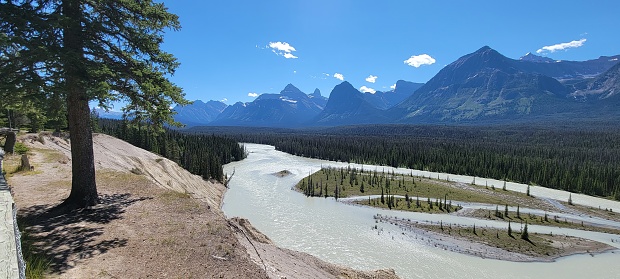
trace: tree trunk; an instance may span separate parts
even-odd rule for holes
[[[5,144],[4,146],[4,150],[7,154],[11,154],[14,153],[14,148],[16,141],[16,135],[13,131],[9,131],[6,136]]]
[[[20,170],[25,171],[29,171],[31,170],[31,166],[28,158],[26,154],[22,154],[21,159],[21,163]]]
[[[83,50],[83,41],[81,26],[82,13],[79,1],[65,0],[62,4],[65,15],[70,19],[64,29],[64,36],[63,40],[66,53],[65,60],[65,81],[67,97],[67,104],[72,162],[72,184],[70,196],[65,200],[64,205],[71,207],[82,208],[98,204],[98,197],[95,178],[94,156],[90,118],[89,100],[83,83],[87,80]]]

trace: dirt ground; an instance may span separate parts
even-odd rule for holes
[[[71,168],[69,144],[64,139],[47,135],[41,140],[35,135],[20,136],[20,140],[31,148],[29,155],[34,171],[12,172],[20,160],[16,155],[5,159],[8,177],[23,225],[32,237],[38,250],[51,261],[49,278],[397,278],[393,270],[361,272],[327,263],[307,254],[278,248],[266,237],[252,227],[247,220],[237,219],[227,220],[219,208],[226,187],[218,183],[209,182],[187,172],[174,163],[157,155],[132,146],[127,143],[106,135],[96,134],[94,138],[95,161],[101,205],[60,216],[50,214],[49,210],[68,196],[70,190]]]

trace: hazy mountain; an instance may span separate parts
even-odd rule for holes
[[[324,99],[316,89],[314,94],[307,95],[291,84],[289,84],[278,94],[262,94],[256,98],[253,102],[247,103],[238,103],[225,109],[220,115],[211,125],[241,126],[283,127],[294,127],[305,124],[322,111],[323,107]]]
[[[424,84],[422,83],[417,83],[400,80],[396,82],[396,86],[393,90],[384,92],[380,91],[376,91],[375,93],[364,93],[364,99],[370,104],[379,109],[384,110],[388,109],[396,105],[404,100],[410,96],[419,88]]]
[[[556,79],[539,74],[525,72],[520,69],[518,61],[506,57],[486,46],[473,53],[464,56],[443,68],[440,72],[419,89],[409,98],[390,110],[390,114],[400,122],[415,123],[421,122],[426,123],[493,121],[503,119],[515,119],[535,115],[550,114],[560,111],[571,103],[566,97],[568,90],[560,83]],[[532,64],[544,64],[533,62],[526,62]]]
[[[321,126],[332,126],[356,124],[385,123],[388,119],[381,113],[383,112],[366,101],[363,93],[359,91],[348,82],[345,81],[334,87],[324,109],[315,119],[315,124]]]
[[[195,100],[192,104],[184,106],[177,105],[173,110],[177,113],[173,116],[176,121],[184,124],[187,126],[196,126],[205,125],[213,121],[227,106],[225,103],[218,101],[214,101],[212,100],[205,103],[200,100]]]
[[[104,118],[120,120],[123,119],[123,112],[115,111],[107,111],[101,108],[98,107],[94,108],[94,109],[99,116],[100,118]]]

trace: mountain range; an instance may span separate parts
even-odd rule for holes
[[[279,94],[268,93],[259,95],[253,102],[243,103],[239,102],[229,106],[217,101],[204,102],[198,101],[184,107],[175,107],[175,120],[190,126],[204,125],[221,126],[243,126],[292,128],[312,126],[332,126],[364,124],[410,123],[439,124],[475,124],[577,119],[595,119],[616,120],[620,119],[619,107],[620,103],[620,55],[602,57],[585,61],[559,61],[529,53],[517,60],[506,57],[487,45],[476,51],[463,56],[446,66],[426,83],[415,83],[402,80],[397,81],[394,89],[386,92],[363,93],[346,81],[334,87],[327,99],[318,89],[308,95],[289,83]]]

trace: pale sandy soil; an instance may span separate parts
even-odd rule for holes
[[[60,278],[397,278],[393,270],[370,272],[361,272],[327,263],[307,254],[276,247],[269,239],[256,230],[245,220],[237,219],[227,220],[219,208],[226,188],[218,183],[209,182],[187,172],[171,161],[109,136],[100,134],[94,136],[94,145],[98,188],[102,203],[92,208],[60,216],[48,215],[47,211],[69,195],[71,175],[69,143],[61,138],[45,136],[43,144],[32,135],[24,136],[20,139],[32,149],[29,156],[35,171],[8,174],[20,216],[27,224],[23,227],[30,232],[39,248],[51,261],[49,278]],[[7,159],[9,167],[16,166],[17,157]]]

